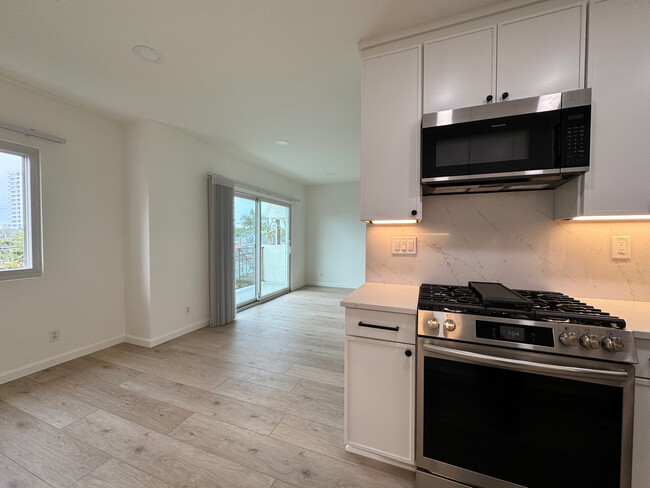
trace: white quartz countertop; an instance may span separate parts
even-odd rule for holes
[[[365,283],[343,299],[340,304],[344,307],[375,310],[416,315],[419,290],[419,286],[376,283]]]
[[[577,298],[578,300],[600,309],[614,316],[620,317],[626,321],[626,328],[634,332],[634,337],[642,339],[650,339],[650,302],[630,301],[595,298]]]
[[[419,286],[376,283],[367,282],[344,298],[341,302],[341,306],[355,308],[375,310],[416,315]],[[575,297],[579,300],[625,320],[627,329],[633,331],[636,338],[650,340],[650,302],[628,301],[597,298],[585,298]]]

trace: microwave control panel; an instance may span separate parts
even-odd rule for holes
[[[562,123],[563,129],[563,150],[564,154],[562,167],[572,167],[589,166],[590,133],[591,113],[591,106],[584,106],[562,110],[563,119]]]

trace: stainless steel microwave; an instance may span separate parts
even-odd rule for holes
[[[475,193],[527,190],[538,190],[555,188],[589,169],[590,128],[591,124],[591,88],[529,98],[425,114],[422,121],[421,174],[424,194]]]

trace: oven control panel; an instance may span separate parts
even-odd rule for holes
[[[634,364],[637,358],[633,335],[631,331],[605,327],[543,322],[533,320],[504,318],[440,311],[418,310],[418,336],[436,338],[474,343],[495,345],[511,348],[543,351],[549,353]]]
[[[476,332],[476,337],[480,338],[505,341],[544,346],[549,347],[554,347],[554,342],[553,329],[548,327],[530,326],[507,324],[485,320],[475,320]]]

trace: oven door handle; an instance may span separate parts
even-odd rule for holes
[[[628,378],[628,373],[625,371],[618,371],[602,370],[540,363],[492,356],[477,353],[446,348],[427,344],[423,344],[424,350],[438,355],[465,360],[469,362],[487,365],[541,373],[552,373],[567,377],[572,377],[585,379],[604,380],[624,380]]]

